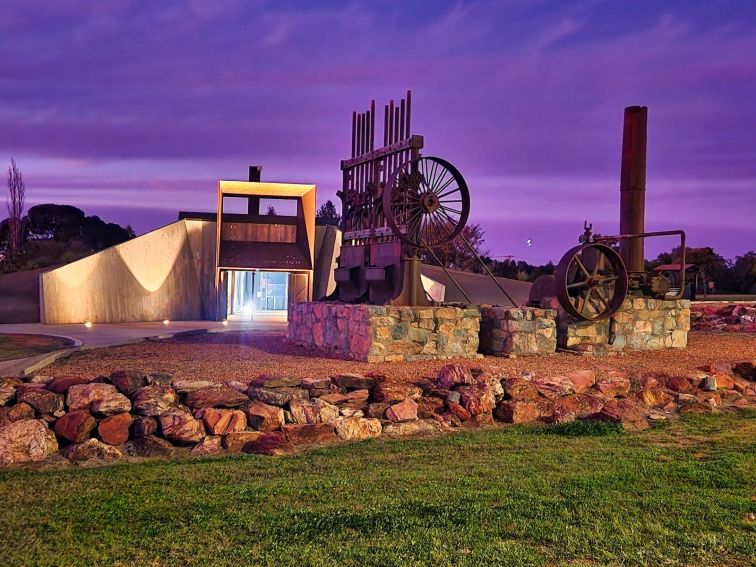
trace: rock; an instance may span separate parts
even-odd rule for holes
[[[360,406],[366,403],[370,396],[371,391],[366,389],[359,389],[350,391],[346,394],[346,398],[345,402],[353,405]]]
[[[110,382],[123,394],[129,397],[148,384],[147,374],[135,371],[116,371],[111,374],[109,378]]]
[[[311,423],[302,425],[296,424],[288,425],[284,425],[282,429],[287,441],[293,445],[307,445],[332,443],[339,440],[335,433],[333,425],[329,423]]]
[[[75,411],[89,409],[92,403],[101,400],[109,400],[121,395],[112,384],[97,383],[81,384],[73,385],[67,390],[66,403],[69,411]]]
[[[478,415],[492,412],[496,405],[495,391],[488,382],[479,382],[475,384],[459,386],[457,389],[461,396],[461,403],[471,415]]]
[[[102,416],[110,416],[122,413],[128,413],[131,409],[132,405],[130,400],[124,395],[120,393],[117,393],[111,397],[95,401],[91,404],[90,409],[95,415]]]
[[[397,383],[383,382],[375,385],[372,391],[371,397],[374,402],[381,402],[394,403],[399,402],[407,398],[411,398],[417,400],[421,398],[422,394],[422,390],[419,386]]]
[[[193,409],[216,407],[235,408],[239,407],[249,402],[249,397],[228,387],[222,386],[221,387],[207,388],[193,391],[186,395],[185,400],[186,405]]]
[[[247,444],[256,440],[264,433],[257,431],[243,431],[241,432],[231,432],[223,438],[223,444],[227,451],[234,454],[242,452]]]
[[[596,378],[593,370],[588,369],[586,370],[580,370],[567,374],[566,377],[573,385],[575,393],[580,394],[587,392],[596,382]]]
[[[4,406],[10,402],[14,400],[16,393],[16,388],[12,386],[0,386],[0,406]]]
[[[641,430],[646,429],[650,426],[633,402],[628,399],[612,399],[607,401],[601,411],[591,417],[598,420],[608,422],[621,423],[625,429],[632,430]]]
[[[371,418],[384,419],[387,410],[391,405],[387,403],[373,403],[366,406],[365,415]]]
[[[376,378],[365,376],[358,374],[345,373],[332,377],[332,382],[339,387],[347,390],[370,389],[374,387],[376,383]]]
[[[693,388],[689,380],[684,377],[680,376],[671,376],[666,378],[665,382],[665,386],[670,390],[680,393],[687,393],[692,392]]]
[[[457,386],[474,383],[474,379],[469,368],[456,364],[449,364],[444,366],[440,369],[435,381],[438,388],[451,389]]]
[[[246,414],[249,425],[256,430],[265,432],[276,430],[283,426],[285,421],[283,410],[279,407],[257,402],[251,402],[245,409]]]
[[[46,385],[52,382],[53,377],[48,375],[36,375],[28,379],[28,382]]]
[[[290,410],[294,419],[297,424],[318,423],[322,422],[327,423],[336,419],[340,416],[338,407],[328,403],[319,398],[309,400],[293,400],[290,404]]]
[[[320,399],[327,402],[331,404],[337,405],[348,401],[350,399],[344,394],[339,393],[333,392],[335,393],[329,393],[325,395],[319,396],[319,400]]]
[[[581,399],[577,396],[570,396],[551,401],[550,414],[541,416],[542,420],[548,423],[568,423],[574,421],[581,412]]]
[[[162,413],[158,418],[163,436],[168,440],[180,443],[194,443],[198,442],[205,437],[205,430],[202,421],[196,419],[190,414],[186,412],[176,411]]]
[[[349,417],[364,417],[364,411],[356,409],[349,407],[339,407],[340,416]]]
[[[604,373],[598,377],[595,386],[596,390],[609,397],[623,397],[628,395],[630,391],[630,382],[629,378],[625,372],[617,370],[611,370]]]
[[[243,451],[247,453],[260,454],[272,456],[289,454],[292,450],[292,447],[282,432],[268,432],[259,434],[258,438],[244,445]]]
[[[56,420],[54,428],[56,434],[60,437],[79,444],[89,438],[92,431],[95,427],[97,423],[88,411],[84,410],[80,410],[68,413]]]
[[[80,376],[60,376],[55,378],[45,386],[47,389],[55,393],[66,393],[69,388],[74,385],[86,384],[91,382],[91,378]]]
[[[514,400],[501,401],[497,406],[494,414],[495,418],[503,422],[516,424],[523,423],[529,423],[537,420],[539,416],[539,412],[538,405],[532,401]]]
[[[31,419],[35,418],[35,410],[28,404],[22,402],[9,406],[0,407],[0,428],[4,427],[17,421]]]
[[[417,435],[425,435],[436,434],[444,431],[444,427],[435,420],[424,420],[408,421],[388,424],[383,427],[383,435],[388,437],[393,438]]]
[[[174,410],[178,401],[175,391],[170,386],[163,386],[151,385],[143,388],[136,392],[133,398],[133,408],[134,412],[144,416],[158,416],[163,413]]]
[[[45,389],[30,389],[21,391],[17,396],[16,401],[26,403],[33,407],[38,413],[59,416],[64,413],[64,399],[62,394],[58,394]]]
[[[756,361],[747,361],[743,362],[737,363],[734,366],[734,372],[743,378],[750,381],[756,381]]]
[[[153,417],[139,417],[133,421],[132,433],[135,438],[142,438],[150,436],[154,434],[158,431],[158,421]]]
[[[505,397],[509,399],[522,400],[535,400],[538,396],[538,391],[535,385],[529,380],[518,377],[504,379],[502,385],[505,393]]]
[[[446,400],[446,401],[455,403],[460,404],[461,402],[461,396],[459,392],[451,390],[442,390],[440,389],[436,392],[448,392],[446,396],[442,398]]]
[[[125,445],[125,450],[129,455],[149,458],[152,457],[171,457],[175,452],[175,447],[166,440],[153,435],[134,439]]]
[[[300,387],[308,389],[329,389],[333,385],[331,378],[306,378],[301,381]]]
[[[717,382],[715,376],[706,375],[700,383],[699,386],[702,390],[709,391],[717,391]]]
[[[240,410],[207,408],[202,411],[202,419],[209,435],[222,435],[232,432],[244,431],[247,426],[247,420],[245,414]]]
[[[204,438],[191,449],[191,454],[196,455],[214,455],[222,453],[224,449],[222,445],[222,437],[218,435],[212,435]]]
[[[301,379],[289,376],[272,376],[262,375],[252,380],[250,384],[252,386],[266,388],[274,388],[299,387],[302,381]]]
[[[111,461],[120,459],[123,455],[121,451],[112,445],[106,444],[96,439],[92,438],[80,443],[74,444],[67,447],[63,452],[63,456],[69,460],[74,462],[87,461],[94,459],[105,461]]]
[[[418,409],[418,404],[411,398],[406,398],[405,400],[399,403],[391,405],[386,411],[386,418],[393,422],[404,422],[418,419],[417,413]]]
[[[246,394],[250,384],[236,380],[229,380],[225,382],[226,386],[243,394]]]
[[[700,402],[707,403],[713,407],[721,407],[722,403],[722,399],[719,393],[717,392],[701,391],[696,394],[696,396]]]
[[[554,399],[575,393],[575,390],[572,382],[564,376],[554,376],[552,377],[542,377],[533,379],[532,381],[539,394],[549,399]]]
[[[198,390],[207,389],[211,389],[221,387],[220,384],[207,380],[173,380],[172,385],[173,389],[180,395],[187,394]]]
[[[461,422],[468,421],[472,417],[470,413],[461,404],[451,401],[447,401],[446,405],[451,413],[457,417]]]
[[[433,397],[431,398],[422,398],[417,401],[418,406],[417,413],[418,418],[431,418],[437,415],[438,413],[443,411],[445,403],[442,399]]]
[[[21,419],[0,428],[0,465],[6,465],[37,461],[41,461],[54,454],[58,449],[58,444],[55,435],[43,420],[29,419]]]
[[[130,413],[123,413],[108,417],[99,422],[97,429],[98,435],[102,441],[110,445],[120,445],[128,441],[130,428],[132,421]]]
[[[170,387],[173,381],[171,374],[164,372],[154,372],[147,375],[147,384],[153,386]]]
[[[294,400],[305,400],[309,398],[309,394],[307,390],[298,388],[282,388],[270,389],[251,386],[248,391],[249,398],[253,401],[276,406],[282,407]]]
[[[672,397],[659,387],[655,387],[651,388],[646,388],[638,392],[637,396],[639,400],[649,407],[662,407],[671,401]]]
[[[729,374],[719,372],[714,375],[716,382],[717,389],[732,389],[734,386],[734,378]]]
[[[713,413],[714,407],[708,403],[697,401],[685,403],[681,406],[679,411],[680,415],[697,414],[706,414]]]
[[[333,425],[337,436],[345,441],[360,440],[381,436],[382,426],[379,419],[369,418],[347,417],[334,420]]]

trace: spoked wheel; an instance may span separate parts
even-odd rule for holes
[[[568,251],[561,259],[555,271],[555,291],[560,304],[565,311],[576,319],[587,321],[596,321],[608,318],[620,308],[627,293],[628,281],[626,267],[618,254],[611,248],[603,244],[592,243],[576,246]]]
[[[420,247],[432,247],[444,245],[451,241],[462,232],[468,219],[470,204],[468,187],[460,172],[451,164],[445,160],[435,157],[425,157],[406,162],[392,173],[383,194],[383,211],[388,225],[399,238],[412,245]]]

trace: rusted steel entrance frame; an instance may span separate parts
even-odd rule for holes
[[[646,177],[647,119],[647,106],[631,106],[624,109],[624,119],[621,169],[620,235],[638,235],[644,232]],[[620,255],[629,273],[645,273],[643,238],[624,238],[620,243]]]

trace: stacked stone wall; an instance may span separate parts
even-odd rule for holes
[[[557,311],[552,309],[528,308],[508,308],[500,306],[481,306],[481,316],[480,351],[487,354],[514,355],[542,355],[555,353],[557,345],[557,327],[556,323]]]
[[[359,305],[319,302],[303,302],[293,305],[290,311],[286,340],[291,344],[317,348],[337,353],[351,359],[370,362],[405,361],[459,357],[478,358],[480,323],[480,310],[476,308],[438,307],[402,307]]]

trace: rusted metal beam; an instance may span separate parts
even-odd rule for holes
[[[625,107],[623,137],[620,190],[621,194],[620,213],[620,234],[636,234],[643,233],[645,229],[646,152],[647,146],[647,107],[641,106]],[[630,273],[645,273],[643,239],[638,238],[620,241],[620,255]]]

